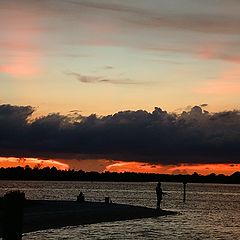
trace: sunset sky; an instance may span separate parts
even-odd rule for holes
[[[23,165],[27,162],[32,166],[39,165],[55,165],[62,169],[72,168],[101,171],[129,171],[175,173],[192,173],[196,171],[205,175],[212,172],[229,174],[240,170],[240,111],[240,2],[236,0],[113,0],[0,0],[0,131],[0,166]]]

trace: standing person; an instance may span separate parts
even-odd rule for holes
[[[83,193],[81,190],[79,194],[77,197],[77,201],[80,202],[85,202],[85,198]]]
[[[157,209],[160,209],[160,206],[162,198],[163,192],[161,186],[161,182],[158,182],[157,186],[156,187],[157,202]]]

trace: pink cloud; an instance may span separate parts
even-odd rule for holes
[[[240,71],[239,66],[236,66],[232,68],[224,71],[220,73],[218,79],[215,80],[207,83],[203,86],[200,86],[200,87],[196,89],[196,92],[208,94],[224,94],[231,93],[235,94],[240,92]]]
[[[4,57],[2,60],[2,64],[0,64],[0,73],[5,73],[15,77],[22,76],[31,76],[38,73],[40,68],[40,61],[41,51],[40,47],[38,43],[42,33],[42,30],[40,25],[39,16],[34,14],[27,8],[21,7],[17,8],[13,7],[13,8],[4,15],[4,14],[0,17],[1,23],[0,22],[1,30],[3,33],[0,39],[1,49],[2,47],[2,53]]]
[[[39,73],[38,58],[39,57],[31,55],[29,56],[25,56],[25,54],[20,54],[20,55],[15,57],[13,62],[6,64],[0,66],[0,73],[5,73],[10,75],[14,77],[27,76],[32,76]]]

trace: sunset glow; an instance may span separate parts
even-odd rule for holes
[[[3,47],[3,54],[8,56],[6,58],[6,63],[0,63],[0,74],[2,73],[7,74],[15,78],[28,77],[33,77],[39,74],[40,68],[40,46],[35,42],[41,37],[41,33],[39,19],[38,15],[31,14],[28,10],[28,6],[21,5],[17,10],[12,4],[12,9],[9,13],[9,16],[4,14],[0,17],[5,23],[7,25],[2,26],[2,31],[6,33],[2,39],[1,44]]]
[[[60,169],[82,169],[86,171],[126,171],[177,174],[198,172],[205,175],[211,172],[229,174],[239,170],[240,161],[239,157],[240,87],[240,42],[239,19],[240,5],[238,1],[219,0],[219,5],[213,0],[206,1],[180,0],[133,0],[76,0],[72,1],[58,0],[31,1],[26,0],[1,0],[0,15],[0,134],[0,166],[55,166]]]
[[[66,164],[53,160],[44,160],[33,158],[20,158],[10,157],[8,158],[0,157],[0,167],[6,168],[9,167],[16,167],[21,166],[19,167],[24,167],[28,165],[29,167],[33,168],[37,167],[38,168],[50,167],[55,167],[60,170],[68,170],[69,168],[68,164]]]
[[[200,87],[197,91],[201,93],[210,94],[224,95],[227,93],[232,94],[239,93],[240,91],[240,80],[239,82],[240,76],[240,70],[238,65],[235,66],[227,70],[223,70],[219,75],[217,80],[211,81],[208,82],[205,87]]]
[[[0,66],[0,72],[8,74],[14,77],[29,77],[33,76],[38,73],[38,69],[34,62],[36,61],[36,58],[33,56],[18,56],[13,62],[8,64],[9,65],[4,65]]]
[[[212,173],[230,175],[237,171],[240,171],[240,164],[193,164],[189,165],[185,164],[182,164],[178,166],[171,165],[167,166],[161,165],[151,165],[146,163],[134,162],[118,162],[107,166],[105,171],[116,172],[131,172],[150,173],[171,174],[192,174],[195,172],[202,175],[207,175]]]
[[[35,239],[59,239],[64,236],[69,239],[90,239],[94,238],[139,239],[239,239],[240,195],[240,0],[0,0],[0,182],[0,216],[8,216],[0,221],[0,238],[13,239],[23,237]],[[108,222],[107,228],[102,227],[101,221]]]
[[[0,166],[5,168],[10,167],[15,167],[19,166],[24,167],[27,165],[32,168],[36,167],[40,168],[49,167],[55,167],[60,170],[69,170],[67,169],[83,170],[87,172],[91,171],[106,172],[104,171],[115,172],[128,172],[145,173],[168,174],[192,174],[195,172],[202,175],[207,175],[212,173],[219,174],[230,175],[235,172],[240,171],[240,164],[192,164],[190,165],[186,164],[182,164],[178,166],[170,165],[164,165],[152,164],[137,162],[107,161],[109,160],[84,160],[80,161],[76,160],[65,160],[64,163],[60,160],[44,160],[33,158],[6,158],[0,157]]]
[[[1,29],[0,44],[1,59],[0,64],[0,85],[1,102],[37,106],[40,113],[58,112],[65,113],[76,109],[85,114],[97,113],[98,115],[109,114],[122,110],[151,109],[155,106],[160,106],[170,111],[174,111],[180,107],[191,106],[204,102],[208,103],[208,111],[215,111],[238,108],[239,104],[239,61],[238,26],[234,23],[239,13],[235,3],[231,2],[226,10],[223,5],[209,4],[207,10],[202,2],[197,3],[187,0],[183,4],[175,0],[175,4],[153,0],[151,4],[145,1],[139,1],[135,3],[127,1],[117,1],[113,3],[107,0],[102,3],[92,0],[88,2],[78,1],[9,1],[3,0],[1,4],[0,25]],[[216,13],[213,24],[205,24],[213,19],[208,11]],[[221,21],[223,12],[228,16],[229,22]],[[186,13],[185,4],[192,10],[191,14]],[[27,94],[20,94],[14,89],[18,89]],[[78,77],[85,76],[85,80]]]

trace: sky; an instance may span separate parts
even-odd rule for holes
[[[223,172],[228,174],[240,169],[239,151],[237,145],[240,140],[239,132],[240,86],[240,33],[239,22],[240,2],[236,0],[118,0],[11,0],[0,0],[0,126],[4,129],[16,129],[15,133],[1,137],[0,166],[13,161],[24,164],[28,161],[32,164],[33,160],[46,161],[58,161],[71,167],[100,171],[109,170],[122,171],[126,170],[170,173],[199,171],[204,174],[213,171]],[[56,125],[62,132],[62,137],[67,136],[74,147],[64,148],[58,138],[53,138],[56,146],[49,144],[49,135],[56,130]],[[18,142],[24,132],[30,138],[35,139],[33,146],[27,140],[24,146]],[[149,125],[153,127],[159,136],[148,130]],[[38,133],[43,126],[49,133]],[[102,130],[96,129],[95,123],[102,125]],[[149,142],[144,139],[140,142],[139,137],[148,137]],[[155,121],[160,121],[161,128],[157,126]],[[188,141],[183,147],[182,140]],[[73,135],[67,127],[75,131]],[[187,125],[181,126],[181,121]],[[122,127],[122,121],[127,125]],[[18,161],[24,157],[25,161]],[[125,140],[129,145],[124,144]]]

